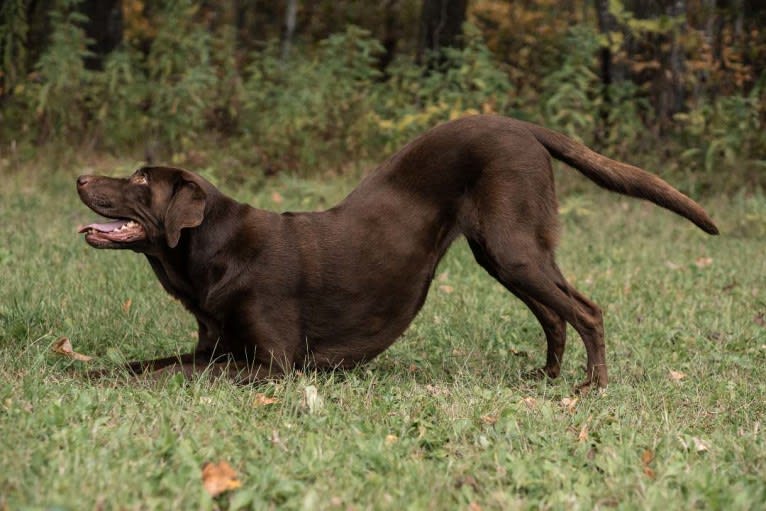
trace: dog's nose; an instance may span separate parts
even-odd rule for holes
[[[86,185],[91,179],[91,176],[83,175],[82,175],[77,178],[77,185],[78,187],[82,187]]]

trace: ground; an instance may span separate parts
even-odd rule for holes
[[[425,308],[403,338],[375,361],[359,369],[331,374],[294,374],[284,381],[252,388],[208,380],[145,382],[123,377],[91,382],[82,375],[88,367],[185,351],[195,343],[192,317],[162,291],[142,257],[131,252],[91,250],[76,233],[76,226],[94,217],[77,199],[73,180],[80,172],[104,172],[74,164],[69,168],[8,174],[0,192],[0,423],[0,508],[123,509],[526,509],[663,508],[754,509],[766,503],[766,436],[762,431],[766,408],[766,198],[756,193],[702,199],[724,234],[711,238],[682,219],[649,204],[599,191],[584,179],[561,192],[563,234],[558,260],[569,280],[604,308],[610,384],[606,391],[579,398],[571,391],[582,378],[586,354],[572,329],[560,379],[533,382],[522,375],[544,361],[544,338],[532,315],[476,265],[463,241],[456,244],[440,266]],[[316,208],[332,204],[354,185],[350,179],[303,180],[276,178],[254,187],[221,184],[225,191],[261,207],[279,210]],[[213,499],[202,486],[202,465],[223,460],[233,467],[239,487]],[[76,351],[96,357],[90,364],[58,356],[49,350],[59,336],[69,336]],[[122,162],[108,172],[127,173],[133,164]]]

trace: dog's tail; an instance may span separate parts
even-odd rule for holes
[[[531,123],[523,122],[524,127],[548,150],[553,157],[564,162],[573,167],[600,186],[611,191],[638,198],[645,199],[685,217],[707,233],[715,235],[719,233],[718,228],[700,205],[657,176],[637,167],[610,159],[559,133]]]

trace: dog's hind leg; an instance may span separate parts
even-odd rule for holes
[[[535,371],[535,375],[544,375],[555,379],[559,374],[566,343],[566,321],[551,309],[528,295],[523,288],[514,288],[508,282],[501,279],[495,270],[495,265],[491,263],[488,256],[479,243],[469,239],[469,244],[478,263],[491,275],[525,304],[537,319],[543,330],[547,344],[547,352],[545,366]]]
[[[566,281],[553,260],[552,251],[541,245],[534,236],[528,236],[523,230],[516,232],[506,229],[498,230],[497,223],[483,222],[485,226],[496,226],[482,231],[480,238],[467,235],[478,262],[495,278],[527,304],[543,326],[548,342],[548,357],[545,368],[555,370],[559,368],[565,342],[563,321],[572,325],[583,340],[587,355],[586,380],[576,387],[580,391],[586,391],[591,385],[606,386],[608,381],[606,365],[602,315],[598,306],[580,293]]]

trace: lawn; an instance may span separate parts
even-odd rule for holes
[[[711,238],[675,215],[645,203],[609,194],[578,178],[560,194],[564,230],[558,260],[569,280],[604,308],[610,381],[607,391],[574,397],[572,387],[584,377],[585,350],[573,330],[559,380],[531,381],[523,373],[543,363],[545,339],[533,316],[476,265],[464,241],[457,242],[439,268],[425,307],[402,339],[372,363],[348,372],[295,374],[283,381],[245,388],[223,381],[169,379],[154,383],[120,376],[93,382],[82,376],[86,368],[116,365],[119,361],[184,352],[194,345],[193,317],[162,291],[143,258],[135,253],[91,250],[76,233],[76,225],[94,219],[75,194],[74,179],[81,172],[129,173],[133,163],[123,161],[30,170],[3,177],[0,211],[0,509],[504,509],[756,509],[766,502],[766,200],[757,193],[702,199],[723,233]],[[322,208],[340,199],[354,185],[350,179],[301,180],[279,177],[256,185],[221,183],[223,190],[257,206],[277,210]],[[234,469],[240,487],[213,499],[202,486],[202,465],[223,460]],[[91,363],[73,361],[50,352],[58,336],[69,336],[76,350],[97,358]]]

